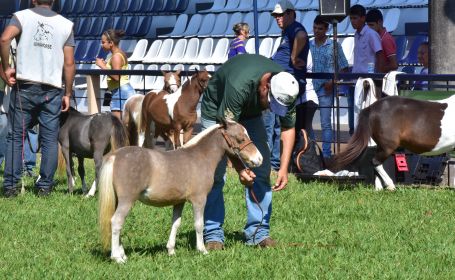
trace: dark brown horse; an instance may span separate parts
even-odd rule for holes
[[[162,91],[156,94],[147,94],[142,103],[141,134],[144,135],[144,147],[150,148],[154,148],[154,138],[160,136],[166,140],[170,139],[174,143],[174,148],[178,148],[181,146],[180,139],[180,133],[183,129],[183,143],[186,143],[192,136],[193,126],[197,119],[197,115],[196,108],[202,93],[205,89],[211,76],[206,70],[193,74],[191,78],[185,82],[181,88],[176,92],[172,94]]]
[[[395,185],[381,165],[399,146],[418,154],[429,155],[437,155],[454,150],[455,144],[455,127],[452,123],[455,119],[455,96],[439,101],[424,101],[394,96],[383,98],[360,112],[357,127],[345,150],[334,156],[331,169],[338,170],[343,168],[356,161],[369,144],[371,138],[377,145],[376,153],[372,161],[376,172],[375,186],[376,190],[383,190],[383,184],[390,190],[395,190]]]
[[[60,119],[60,127],[58,139],[61,149],[59,156],[59,167],[62,168],[63,164],[62,155],[66,164],[68,191],[72,194],[74,186],[74,166],[72,156],[75,155],[78,159],[78,172],[82,182],[82,190],[85,195],[87,189],[85,179],[84,158],[93,158],[95,163],[95,180],[87,196],[94,196],[96,189],[96,182],[98,182],[99,170],[101,167],[103,155],[112,150],[128,145],[128,140],[126,131],[121,121],[110,113],[102,113],[91,115],[85,115],[70,107],[70,110],[61,114]]]
[[[262,156],[250,139],[244,127],[236,122],[228,121],[220,125],[215,125],[200,133],[180,149],[168,152],[131,146],[122,148],[104,157],[100,180],[100,200],[99,216],[103,249],[108,250],[111,242],[111,258],[119,263],[124,263],[127,258],[120,242],[120,233],[126,217],[134,204],[138,200],[148,205],[160,207],[173,206],[172,228],[167,245],[168,255],[174,255],[177,230],[181,222],[181,216],[185,201],[189,201],[193,205],[194,223],[196,231],[197,249],[203,253],[208,254],[203,242],[204,210],[207,196],[213,186],[215,169],[225,154],[229,157],[233,163],[243,161],[250,167],[260,166],[262,162]]]
[[[144,98],[144,94],[135,94],[127,99],[123,112],[122,120],[127,130],[130,144],[133,145],[138,145],[138,137],[139,133],[141,112],[142,106],[142,102]],[[172,93],[176,92],[181,85],[181,78],[180,76],[181,70],[178,70],[174,72],[161,71],[164,77],[164,86],[162,90],[167,92]],[[154,91],[146,93],[149,94]]]

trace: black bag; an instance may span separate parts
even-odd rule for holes
[[[325,164],[321,149],[315,141],[311,139],[309,139],[305,130],[301,128],[300,135],[300,143],[297,143],[296,148],[294,159],[294,166],[296,170],[293,172],[307,175],[312,175],[316,172],[325,169]]]
[[[106,91],[104,95],[103,102],[103,104],[101,105],[106,106],[110,106],[110,105],[112,98],[112,94],[113,93]]]

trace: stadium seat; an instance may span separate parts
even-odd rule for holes
[[[210,72],[214,72],[215,70],[215,66],[211,64],[205,66],[205,70],[209,71]]]
[[[272,53],[273,47],[273,40],[271,37],[267,37],[263,39],[262,39],[260,43],[259,50],[259,54],[268,58],[270,58]]]
[[[162,44],[162,40],[158,40],[160,39],[153,41],[149,49],[144,57],[142,61],[145,63],[150,63],[158,54]]]
[[[313,0],[299,0],[298,2],[297,0],[295,4],[294,2],[294,6],[296,10],[305,10],[310,9],[311,3],[312,5]]]
[[[200,27],[197,33],[193,34],[186,35],[187,37],[190,36],[206,37],[210,35],[215,25],[216,18],[218,17],[218,13],[216,17],[215,14],[211,13],[212,14],[206,14],[203,19],[201,23]]]
[[[236,9],[235,11],[245,12],[249,12],[253,10],[253,0],[243,0],[241,1],[240,1],[239,5]]]
[[[183,32],[182,36],[194,36],[198,33],[203,17],[201,14],[194,14],[191,18],[187,26],[185,31]]]
[[[128,5],[129,1],[121,0],[119,1],[118,2],[117,7],[116,7],[114,12],[119,15],[124,15],[128,13]]]
[[[188,68],[188,71],[192,71],[197,70],[199,71],[200,69],[200,65],[194,64],[192,66],[191,64]]]
[[[225,7],[220,11],[218,12],[236,12],[238,7],[240,3],[240,0],[228,0],[226,3]],[[242,0],[242,2],[244,1],[246,0]]]
[[[140,24],[135,33],[134,36],[137,37],[141,38],[146,37],[152,25],[152,21],[153,17],[149,16],[143,16],[141,20]]]
[[[178,64],[174,65],[173,70],[173,71],[182,70],[180,71],[185,71],[185,67],[184,65],[180,63],[181,64]]]
[[[135,47],[137,43],[137,40],[131,39],[133,40],[123,39],[122,39],[119,44],[119,47],[128,55],[129,55],[133,52]]]
[[[214,0],[213,5],[210,9],[199,11],[199,13],[214,13],[218,12],[223,11],[224,8],[226,4],[226,0]]]
[[[359,0],[357,4],[361,5],[367,8],[372,6],[374,4],[375,0]]]
[[[353,65],[353,61],[354,57],[353,58],[354,46],[354,37],[347,37],[342,41],[341,45],[344,53],[349,65]]]
[[[415,36],[415,37],[411,44],[409,51],[406,56],[401,63],[402,64],[418,64],[417,54],[418,48],[422,42],[427,41],[429,37],[421,35],[419,36]]]
[[[269,2],[269,0],[261,0],[257,0],[257,8],[259,12],[261,12],[268,11],[266,9]],[[274,2],[274,0],[270,0],[272,2]]]
[[[247,53],[251,54],[255,54],[256,53],[255,48],[255,37],[252,37],[248,39],[245,45],[245,49]]]
[[[65,0],[62,6],[61,7],[60,14],[66,15],[70,14],[73,10],[73,8],[74,0]]]
[[[198,37],[202,37],[209,36],[214,37],[219,36],[223,36],[223,35],[227,28],[228,20],[228,14],[226,13],[219,13],[221,14],[217,14],[215,21],[213,25],[214,26],[210,33],[209,34],[205,34],[200,32],[198,33]]]
[[[197,54],[198,56],[199,42],[199,38],[192,38],[188,40],[186,50],[184,55],[182,59],[181,60],[182,63],[191,63],[196,60]]]
[[[187,22],[188,22],[188,15],[186,14],[181,14],[178,16],[173,29],[170,33],[161,35],[158,35],[158,38],[173,37],[181,37],[185,30]]]
[[[393,9],[389,9],[384,17],[384,27],[388,30],[386,31],[391,32],[395,31],[398,26],[400,18],[400,9],[398,8],[391,8]]]
[[[87,40],[77,40],[76,42],[75,55],[74,53],[75,61],[82,61],[82,60],[87,52]]]
[[[303,14],[303,17],[301,21],[302,25],[304,26],[307,31],[308,34],[313,34],[313,23],[315,18],[318,14],[318,12],[316,11],[308,11]]]
[[[261,36],[265,36],[269,35],[267,33],[270,28],[271,23],[272,25],[272,21],[273,17],[270,16],[270,13],[266,12],[262,12],[264,13],[260,13],[258,17],[258,35]],[[273,24],[276,24],[274,21]]]
[[[135,35],[138,28],[139,21],[139,17],[137,16],[130,16],[128,22],[127,26],[125,30],[127,38],[128,37],[132,37]]]
[[[243,21],[244,22],[248,24],[250,28],[250,36],[253,36],[255,31],[254,27],[254,13],[252,12],[248,12],[250,13],[245,14]]]
[[[93,9],[90,13],[92,15],[98,16],[100,12],[103,12],[106,8],[106,0],[96,0],[96,4],[95,2]]]
[[[272,20],[269,30],[267,32],[268,36],[280,36],[282,32],[282,31],[278,26],[275,20]]]
[[[273,11],[275,6],[276,5],[278,1],[276,0],[269,0],[269,1],[266,7],[264,7],[264,10],[267,11]]]
[[[109,29],[115,28],[114,27],[114,17],[104,17],[104,20],[103,25],[101,29],[101,33],[100,35],[105,31]]]
[[[182,13],[188,8],[189,0],[178,0],[178,4],[177,2],[174,12],[175,13]]]
[[[114,14],[117,7],[117,5],[119,0],[108,0],[107,2],[109,2],[105,5],[105,9],[104,11],[100,11],[100,14],[104,14],[110,16],[112,16],[113,12]],[[120,1],[124,1],[122,0],[120,0]]]
[[[153,85],[152,84],[152,89],[155,90],[162,90],[164,86],[164,78],[162,75],[158,75],[160,76],[157,76]],[[171,66],[168,64],[163,64],[160,68],[160,70],[167,71],[171,71]]]
[[[142,3],[142,1],[138,0],[130,0],[129,3],[128,7],[126,12],[132,14],[134,14],[140,12],[141,7]]]
[[[212,55],[213,47],[213,38],[208,37],[208,38],[203,39],[202,43],[201,41],[201,46],[197,57],[195,61],[191,62],[194,63],[205,63],[205,61],[208,61]]]
[[[166,0],[163,2],[165,2],[163,6],[162,12],[167,13],[174,13],[176,8],[177,2],[176,0]]]
[[[90,40],[87,44],[87,51],[80,61],[87,63],[91,63],[91,62],[95,61],[96,58],[101,48],[101,46],[98,40]]]
[[[157,76],[154,74],[152,75],[146,75],[144,79],[144,83],[146,91],[147,90],[149,90],[153,88],[153,83],[154,85]],[[147,66],[146,70],[158,70],[158,65],[154,64],[150,64],[152,65]]]
[[[146,13],[153,12],[153,10],[152,8],[155,1],[153,0],[142,0],[139,9],[138,13],[144,14]]]
[[[183,39],[178,39],[174,45],[174,47],[172,53],[166,61],[162,61],[164,62],[171,63],[173,64],[176,63],[180,63],[184,56],[187,44],[187,39],[181,38]]]
[[[396,56],[397,61],[399,62],[403,60],[404,56],[407,46],[408,40],[407,42],[407,37],[404,35],[400,35],[394,37],[396,44],[397,47]]]
[[[129,80],[132,87],[136,90],[143,90],[145,86],[144,83],[144,75],[130,75]],[[144,70],[144,65],[142,64],[137,64],[132,67],[132,70]]]
[[[154,0],[150,11],[156,14],[161,13],[163,10],[165,5],[164,1],[166,0]]]
[[[275,39],[272,51],[271,57],[273,57],[273,56],[276,52],[278,48],[281,43],[281,37],[279,37]]]
[[[94,17],[94,19],[92,22],[91,27],[89,30],[88,34],[85,35],[88,36],[94,39],[98,39],[101,35],[103,31],[102,29],[103,27],[103,17]]]
[[[71,14],[75,14],[80,15],[83,13],[83,9],[87,1],[90,1],[88,0],[78,0],[74,2],[72,9],[70,12]]]
[[[147,50],[148,43],[147,39],[140,39],[137,43],[132,54],[131,55],[128,59],[129,62],[140,62],[143,60]]]
[[[115,29],[120,30],[125,30],[127,25],[128,17],[126,16],[119,16],[121,17],[116,17],[115,24]]]
[[[80,21],[78,31],[76,31],[75,36],[78,37],[87,36],[89,35],[92,19],[91,17],[82,17],[84,18],[80,18]]]
[[[168,59],[172,52],[174,43],[173,39],[168,38],[163,41],[161,46],[156,56],[154,57],[150,57],[144,58],[143,62],[146,63],[163,63],[167,62]]]
[[[201,63],[214,64],[220,64],[224,63],[227,59],[227,56],[229,48],[229,40],[226,38],[222,38],[218,40],[218,41],[211,57],[211,58],[205,61],[201,61]]]
[[[224,36],[228,36],[226,37],[234,36],[233,26],[237,23],[242,22],[243,17],[242,13],[238,12],[231,14],[229,21],[226,27],[226,30],[221,34],[213,34],[211,35],[215,37]]]
[[[402,67],[399,71],[409,74],[415,74],[416,69],[415,68],[414,66],[406,66]]]

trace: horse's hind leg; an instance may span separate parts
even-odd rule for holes
[[[120,242],[120,236],[121,230],[125,221],[125,219],[131,209],[134,202],[129,200],[127,201],[119,201],[115,212],[111,219],[112,237],[111,242],[112,246],[111,251],[111,259],[115,260],[118,263],[125,263],[127,259],[124,249]]]
[[[173,210],[172,225],[170,234],[169,239],[167,244],[168,254],[171,255],[175,255],[175,247],[177,231],[181,224],[181,217],[184,205],[184,203],[174,205]]]
[[[194,224],[196,232],[197,250],[198,250],[204,254],[208,254],[208,252],[205,247],[203,240],[204,214],[204,209],[206,201],[206,197],[198,199],[198,201],[192,201],[194,218]]]
[[[388,190],[394,191],[396,188],[392,180],[384,169],[382,164],[390,155],[393,151],[394,150],[389,149],[389,151],[387,151],[383,149],[378,146],[376,154],[372,161],[376,172],[377,172],[377,176],[375,179],[375,189],[378,190],[382,190],[382,186],[381,181],[382,179],[382,181]]]
[[[94,157],[95,167],[95,178],[93,183],[89,191],[86,196],[87,197],[92,197],[95,195],[96,189],[96,185],[98,181],[99,183],[99,175],[100,169],[102,164],[104,147],[95,147]]]
[[[62,145],[62,153],[65,160],[66,165],[67,183],[68,188],[68,192],[71,193],[73,192],[75,183],[74,176],[74,166],[70,151],[68,151],[70,150]]]
[[[84,194],[86,193],[87,189],[85,178],[84,157],[78,157],[78,173],[81,179],[82,185],[82,191]]]

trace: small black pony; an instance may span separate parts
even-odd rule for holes
[[[87,189],[85,179],[84,158],[93,158],[95,162],[95,172],[96,178],[87,196],[94,196],[96,189],[96,182],[98,182],[99,171],[102,164],[103,155],[112,150],[128,145],[128,140],[126,131],[121,121],[110,113],[100,113],[92,115],[85,115],[72,108],[68,112],[62,113],[60,119],[60,128],[58,140],[62,151],[59,155],[59,169],[63,168],[63,160],[61,156],[63,156],[66,164],[66,170],[68,181],[68,191],[72,194],[74,185],[74,167],[72,155],[78,156],[78,172],[82,182],[82,190],[85,195]]]

